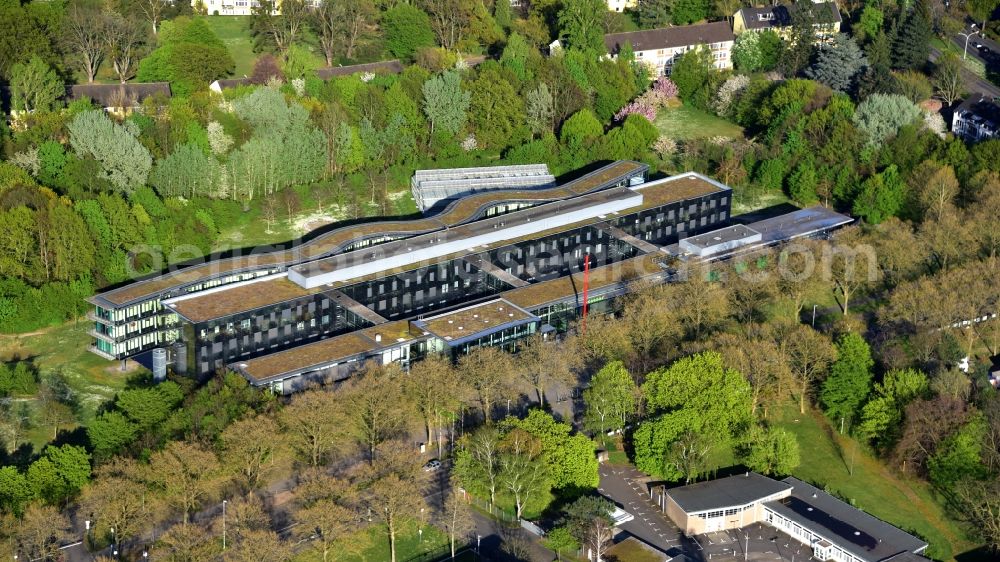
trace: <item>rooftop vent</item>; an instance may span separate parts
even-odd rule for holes
[[[381,342],[382,338],[382,334],[380,333],[376,333],[375,336],[375,342]]]

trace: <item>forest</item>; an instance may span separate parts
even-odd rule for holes
[[[450,487],[441,490],[442,508],[424,520],[426,474],[410,451],[412,434],[454,460],[457,481],[490,509],[556,521],[552,548],[589,542],[581,521],[604,508],[588,504],[597,479],[593,448],[602,446],[654,476],[678,482],[697,480],[736,464],[774,475],[801,474],[818,444],[801,440],[785,418],[810,420],[925,496],[946,518],[876,513],[932,542],[930,556],[946,560],[980,544],[1000,545],[1000,402],[987,377],[1000,340],[993,273],[1000,244],[1000,140],[968,146],[948,133],[942,114],[965,96],[962,60],[950,52],[928,63],[931,41],[983,7],[931,1],[844,4],[844,32],[817,48],[811,19],[793,21],[791,42],[770,33],[741,35],[733,51],[734,70],[717,71],[706,51],[692,50],[675,63],[670,78],[656,78],[626,49],[614,59],[604,57],[603,33],[729,17],[739,5],[678,0],[648,2],[636,13],[616,15],[594,0],[566,0],[513,8],[504,0],[396,3],[323,1],[320,8],[254,14],[244,32],[253,44],[248,85],[213,93],[208,83],[231,75],[246,52],[233,52],[213,30],[212,17],[154,0],[104,4],[0,1],[0,76],[6,91],[0,167],[0,333],[30,332],[81,318],[92,293],[171,266],[251,244],[291,241],[280,225],[308,212],[344,219],[415,214],[405,190],[414,169],[510,163],[546,163],[560,176],[610,159],[639,159],[662,175],[694,169],[733,186],[736,210],[750,211],[779,202],[828,205],[860,219],[832,240],[781,249],[758,259],[690,273],[687,283],[638,290],[613,317],[590,319],[587,333],[571,334],[553,354],[533,341],[515,358],[484,348],[452,365],[428,359],[406,372],[373,366],[335,392],[317,388],[284,401],[252,389],[236,374],[223,374],[201,387],[181,377],[156,386],[137,374],[107,404],[85,406],[62,372],[15,359],[0,371],[6,458],[0,476],[4,546],[33,558],[52,558],[80,519],[95,513],[87,547],[171,560],[250,560],[263,551],[269,560],[385,559],[425,532],[445,547],[468,540],[466,505]],[[163,79],[174,93],[120,113],[64,98],[66,83]],[[682,138],[662,121],[680,108],[732,123],[743,135]],[[401,58],[402,73],[317,78],[317,66]],[[823,262],[833,247],[866,250],[864,276],[836,258],[821,273],[786,279],[778,272]],[[582,432],[550,410],[553,387],[583,388]],[[220,541],[222,500],[229,502],[226,549]],[[25,441],[31,427],[45,427],[50,442]],[[552,55],[544,48],[557,37],[565,47]],[[291,492],[280,504],[265,489]],[[466,61],[476,53],[490,56],[477,66]]]

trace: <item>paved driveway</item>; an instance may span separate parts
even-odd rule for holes
[[[623,524],[619,528],[660,549],[671,554],[678,554],[687,549],[680,529],[670,521],[650,499],[645,487],[639,480],[645,476],[630,466],[604,464],[600,465],[600,483],[599,492],[621,506],[635,518]]]

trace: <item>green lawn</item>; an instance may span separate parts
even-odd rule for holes
[[[253,52],[253,46],[248,29],[250,16],[203,16],[215,34],[227,47],[235,62],[235,69],[234,76],[238,77],[247,76],[251,73],[257,54]]]
[[[135,371],[136,364],[130,362],[130,370],[124,373],[119,370],[120,363],[106,360],[87,351],[92,339],[87,333],[91,327],[91,323],[83,319],[73,322],[42,330],[32,335],[17,336],[9,335],[0,336],[0,361],[31,360],[43,376],[52,371],[59,371],[76,394],[79,407],[76,412],[77,422],[86,423],[91,420],[99,407],[125,386],[127,380]],[[39,424],[27,433],[27,438],[38,450],[52,438],[52,427],[44,427]],[[37,403],[34,397],[17,397],[23,400],[37,413]],[[60,429],[73,429],[71,424]]]
[[[398,561],[414,561],[433,560],[439,557],[431,555],[443,553],[448,543],[447,535],[439,529],[430,525],[423,526],[422,541],[415,522],[408,525],[397,535],[396,544],[396,556]],[[390,555],[387,532],[385,525],[375,525],[362,532],[360,538],[367,545],[361,552],[349,555],[342,559],[351,562],[368,562],[390,560]],[[302,557],[303,561],[311,559]]]
[[[853,440],[836,434],[827,420],[814,411],[802,415],[795,404],[788,403],[777,412],[776,424],[796,434],[801,450],[801,466],[794,471],[794,476],[817,485],[858,507],[905,530],[916,533],[930,544],[927,555],[935,559],[950,560],[959,554],[974,547],[957,524],[950,519],[928,485],[922,481],[899,474],[871,456]]]
[[[676,140],[684,140],[702,138],[709,138],[719,136],[734,138],[743,136],[743,129],[737,125],[698,109],[685,105],[662,109],[654,122],[661,134]]]

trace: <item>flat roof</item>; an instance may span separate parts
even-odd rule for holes
[[[749,472],[745,474],[701,482],[671,489],[666,492],[681,509],[689,514],[747,505],[781,492],[787,491],[793,488],[792,484],[775,480],[754,472]]]
[[[215,290],[196,293],[191,296],[168,300],[167,307],[176,312],[191,322],[198,323],[230,315],[237,312],[248,311],[320,292],[320,288],[308,290],[288,280],[285,275],[242,283],[235,286],[223,286]]]
[[[484,251],[477,246],[454,252],[435,259],[377,271],[326,286],[306,289],[282,276],[279,280],[272,277],[230,285],[224,285],[208,291],[180,297],[171,303],[173,309],[192,322],[202,322],[302,297],[331,288],[339,288],[391,275],[398,274]],[[630,212],[667,204],[674,201],[701,196],[719,191],[726,188],[701,176],[686,174],[649,182],[629,189],[643,195],[643,204]],[[566,277],[523,287],[525,294],[518,293],[515,298],[523,298],[533,306],[539,298],[555,295],[551,300],[573,295],[573,287],[579,288],[582,281]],[[526,239],[536,238],[597,223],[605,219],[595,218],[538,232],[490,245],[490,248],[499,248]],[[614,264],[591,270],[591,287],[596,288],[621,280],[610,277]],[[628,271],[630,261],[621,262],[619,277],[641,276],[660,271],[653,263],[642,262],[640,270]],[[792,213],[799,217],[787,220],[788,225],[814,225],[813,219],[821,215],[804,211]],[[849,222],[850,218],[818,208]],[[568,196],[572,196],[572,191],[557,187]],[[480,202],[485,198],[468,197],[456,203],[476,198]],[[365,250],[375,253],[377,246]],[[453,228],[452,233],[461,232]],[[539,285],[545,285],[533,291]]]
[[[722,244],[742,240],[754,236],[758,236],[761,234],[753,229],[744,225],[737,224],[724,228],[683,239],[683,242],[701,248],[706,248]]]
[[[539,319],[537,317],[506,300],[501,298],[431,317],[414,321],[414,325],[448,342],[465,340],[483,333],[496,331],[505,327]]]
[[[349,279],[388,268],[435,259],[463,247],[497,243],[523,235],[577,222],[584,219],[620,211],[642,204],[642,196],[626,188],[615,188],[540,205],[483,220],[468,223],[442,231],[391,242],[306,263],[289,269],[289,278],[307,287]]]
[[[928,546],[926,542],[852,506],[809,484],[790,476],[782,482],[792,487],[792,495],[781,500],[769,502],[765,505],[779,514],[834,542],[840,547],[869,562],[878,562],[900,553],[921,551]]]
[[[808,236],[852,223],[854,219],[822,206],[814,206],[767,219],[748,223],[747,226],[762,234],[762,241],[766,243],[791,240]]]
[[[265,382],[269,379],[292,373],[318,369],[337,360],[345,360],[378,348],[373,341],[357,332],[351,332],[341,335],[332,337],[312,343],[240,362],[234,363],[244,374],[258,383]]]
[[[284,267],[320,258],[335,253],[344,247],[362,240],[387,235],[401,238],[431,232],[475,220],[485,208],[508,201],[553,201],[597,189],[610,181],[646,172],[648,165],[633,161],[617,161],[560,186],[544,190],[501,191],[481,193],[460,199],[435,216],[410,220],[375,221],[340,227],[291,248],[271,251],[256,251],[246,255],[209,261],[205,263],[180,266],[174,271],[148,277],[118,288],[105,291],[88,299],[90,303],[111,308],[118,307],[145,300],[172,289],[177,289],[226,274],[275,267]]]
[[[543,305],[573,297],[578,300],[582,298],[583,272],[557,278],[506,291],[502,294],[505,299],[527,310],[531,310]],[[617,284],[623,284],[655,274],[661,274],[665,271],[658,263],[667,256],[659,254],[645,254],[640,256],[599,267],[590,270],[589,291],[595,291]]]

